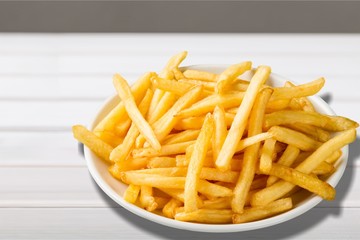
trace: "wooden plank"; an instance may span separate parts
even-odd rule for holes
[[[73,167],[66,167],[58,166],[52,167],[46,166],[24,167],[20,166],[12,167],[1,166],[0,169],[0,207],[59,207],[63,206],[70,207],[102,207],[107,206],[108,197],[100,190],[92,179],[85,166]],[[324,200],[318,207],[360,207],[360,176],[359,167],[348,167],[337,189],[337,196],[336,200],[329,202]],[[113,201],[113,205],[117,206]]]
[[[146,54],[155,55],[161,55],[168,54],[179,51],[179,42],[181,42],[181,47],[190,50],[195,53],[202,54],[240,55],[244,53],[263,54],[280,54],[291,55],[295,54],[302,55],[306,55],[309,53],[322,53],[329,54],[340,53],[344,54],[360,52],[360,38],[359,34],[270,34],[263,35],[255,34],[236,34],[216,33],[218,34],[204,33],[199,34],[193,33],[168,34],[160,33],[153,34],[149,33],[114,33],[108,34],[104,33],[92,34],[83,33],[61,34],[20,34],[0,33],[0,52],[3,54],[52,54],[56,53],[75,54],[101,53],[112,54],[129,54],[142,55]],[[209,46],[217,46],[209,51]]]
[[[167,227],[143,219],[129,212],[122,208],[96,208],[98,209],[78,208],[22,208],[6,209],[0,209],[0,238],[7,239],[117,239],[204,239],[214,240],[220,238],[225,239],[238,239],[240,234],[243,239],[322,239],[326,240],[333,239],[358,239],[359,233],[358,226],[358,222],[354,220],[360,215],[360,208],[347,208],[343,209],[331,208],[316,208],[290,221],[266,228],[252,231],[237,233],[224,233],[220,235],[212,233],[202,233],[180,230]]]
[[[180,50],[160,55],[144,54],[139,55],[130,53],[126,54],[111,55],[105,54],[92,54],[90,50],[87,55],[64,54],[42,55],[10,55],[0,56],[0,63],[3,67],[0,70],[0,74],[78,74],[82,73],[93,74],[112,74],[118,72],[125,74],[132,73],[143,73],[149,71],[159,71],[162,69],[169,57],[178,52]],[[253,61],[254,67],[265,64],[271,66],[274,72],[280,73],[285,76],[291,74],[301,74],[305,72],[308,74],[317,74],[340,75],[345,73],[351,75],[357,74],[356,68],[360,58],[359,54],[321,54],[307,55],[289,54],[283,55],[274,53],[267,54],[240,53],[235,55],[223,53],[219,54],[198,54],[192,52],[190,48],[183,47],[182,49],[189,50],[190,55],[188,60],[184,61],[184,65],[207,64],[229,64],[249,60]],[[209,45],[210,49],[216,47]]]
[[[41,166],[39,167],[50,166],[55,167],[60,166],[67,167],[72,166],[77,167],[86,165],[84,157],[80,154],[80,147],[70,131],[63,132],[1,132],[0,137],[1,150],[0,153],[0,167],[7,166],[7,167],[20,166],[26,167],[27,166]]]
[[[103,199],[108,197],[99,189],[88,172],[86,167],[10,167],[0,167],[1,176],[0,191],[0,207],[105,207],[110,205]],[[113,207],[118,205],[108,200]]]

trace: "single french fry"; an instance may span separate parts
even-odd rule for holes
[[[182,131],[178,133],[173,134],[169,134],[163,141],[163,143],[164,145],[171,144],[179,143],[189,141],[196,140],[200,132],[200,130],[194,130],[190,129],[188,130]]]
[[[140,195],[140,202],[143,208],[147,209],[146,210],[151,212],[155,210],[158,206],[158,205],[155,201],[154,197],[152,195],[152,191],[153,193],[152,187],[148,186],[141,186]]]
[[[148,163],[148,158],[128,158],[125,165],[119,166],[121,165],[116,164],[116,163],[110,166],[108,170],[114,178],[121,180],[120,175],[121,172],[126,171],[137,170],[142,169],[146,167]]]
[[[315,94],[320,91],[320,89],[324,86],[325,82],[325,78],[320,78],[311,82],[291,87],[280,87],[274,88],[274,91],[272,95],[271,100],[278,99],[289,99],[303,97],[310,96]]]
[[[225,119],[225,112],[223,108],[218,106],[216,106],[213,113],[214,121],[215,128],[212,141],[212,147],[213,159],[217,159],[218,155],[227,135],[227,127]]]
[[[262,150],[262,151],[259,163],[259,168],[260,172],[265,174],[269,174],[270,170],[272,166],[272,157],[274,153],[274,151],[276,140],[271,138],[266,140],[265,141]]]
[[[149,174],[140,173],[128,172],[122,172],[120,173],[121,179],[122,181],[127,184],[131,184],[143,186],[147,186],[159,188],[166,188],[183,189],[184,187],[185,181],[185,177],[168,177],[159,175]]]
[[[321,162],[312,172],[312,174],[319,175],[324,175],[333,173],[336,169],[334,166],[325,161],[323,162]]]
[[[200,179],[204,179],[212,181],[217,181],[234,183],[237,181],[239,173],[235,171],[230,171],[222,172],[217,169],[213,168],[203,167],[201,170],[200,175]]]
[[[159,76],[166,79],[173,79],[173,70],[174,68],[178,68],[182,61],[186,58],[187,54],[187,51],[183,51],[171,57],[167,63],[165,67],[162,71]]]
[[[205,116],[199,116],[197,117],[191,117],[178,120],[174,128],[175,129],[180,131],[192,129],[192,130],[196,130],[201,129],[202,126],[205,118]],[[235,114],[225,112],[225,120],[227,127],[230,127],[234,119],[235,115]]]
[[[184,76],[189,79],[196,79],[204,81],[215,82],[217,81],[218,75],[213,73],[202,71],[190,69],[188,69],[183,72],[183,74]]]
[[[158,88],[155,88],[152,100],[151,101],[150,105],[146,118],[147,119],[151,116],[158,106],[161,100],[165,93],[166,92]]]
[[[133,203],[133,205],[136,201],[140,192],[140,186],[135,185],[131,184],[130,184],[125,191],[123,196],[124,200],[130,203]]]
[[[213,112],[216,106],[222,106],[223,108],[227,108],[236,107],[240,106],[244,96],[244,92],[237,92],[235,93],[225,94],[221,95],[215,94],[216,95],[211,95],[197,102],[190,107],[179,112],[176,116],[180,118],[184,118],[188,117],[199,116],[205,114],[209,112]]]
[[[196,141],[194,145],[194,150],[191,156],[190,162],[188,168],[185,185],[184,192],[184,204],[185,212],[195,211],[197,208],[196,196],[198,193],[199,178],[201,170],[207,151],[210,146],[211,140],[213,134],[214,122],[213,116],[210,114],[208,114],[205,119],[204,124]]]
[[[153,130],[148,123],[144,118],[137,107],[127,82],[119,74],[115,74],[113,80],[114,85],[121,99],[123,100],[125,108],[129,116],[140,132],[146,139],[151,145],[154,149],[159,150],[162,148]]]
[[[251,80],[248,88],[246,92],[243,100],[233,122],[223,145],[220,151],[219,156],[216,160],[215,164],[220,170],[225,171],[230,169],[230,163],[233,156],[236,150],[237,145],[242,137],[246,124],[257,95],[260,88],[262,86],[269,76],[271,71],[270,67],[262,66],[261,68],[260,66]]]
[[[290,102],[290,100],[288,99],[276,99],[278,100],[273,100],[268,102],[266,109],[266,113],[270,113],[276,111],[282,110],[287,108],[289,106]]]
[[[241,171],[235,187],[233,191],[234,195],[231,203],[232,209],[235,213],[239,213],[243,212],[247,196],[251,187],[254,177],[260,144],[259,142],[246,148],[244,155],[244,159],[242,165],[242,171]],[[264,88],[260,93],[256,99],[254,105],[253,110],[250,116],[249,123],[249,127],[248,134],[250,137],[262,132],[262,126],[265,112],[265,108],[266,104],[271,96],[272,90],[268,88]],[[251,89],[251,86],[248,88]]]
[[[178,112],[187,107],[197,100],[200,96],[202,91],[202,87],[201,86],[197,86],[188,91],[184,96],[180,97],[172,107],[157,121],[152,125],[154,129],[154,131],[159,141],[162,141],[171,131],[174,127],[178,119],[174,117]]]
[[[337,150],[339,151],[335,151],[330,157],[328,157],[325,161],[330,164],[335,164],[338,159],[342,156],[342,152],[341,150]]]
[[[229,85],[239,76],[245,72],[251,69],[252,65],[252,63],[248,61],[249,62],[244,62],[237,64],[232,65],[223,71],[218,77],[217,83],[215,91],[218,93],[223,94]]]
[[[184,75],[178,67],[175,67],[172,69],[174,77],[176,80],[184,79],[185,77]]]
[[[99,132],[108,131],[113,131],[115,127],[120,121],[124,119],[124,116],[126,116],[126,112],[125,107],[123,102],[121,102],[109,112],[106,117],[103,118],[94,129],[95,133]],[[145,74],[139,78],[137,82],[131,87],[131,91],[136,101],[138,101],[143,98],[148,88],[150,87],[151,83],[150,79],[155,74],[151,72]]]
[[[161,89],[161,90],[170,92],[175,94],[179,96],[182,96],[194,86],[192,83],[184,81],[179,81],[164,79],[159,77],[155,77],[151,79],[152,82],[155,87]]]
[[[180,201],[176,199],[172,198],[164,207],[162,211],[162,212],[166,217],[174,219],[175,213],[176,208],[183,206],[183,202]]]
[[[235,224],[241,223],[250,222],[263,219],[269,217],[273,216],[291,209],[292,207],[292,202],[291,198],[283,198],[285,199],[280,199],[262,207],[254,207],[244,210],[244,212],[240,214],[234,214],[233,217],[233,223],[237,223]]]
[[[232,219],[232,214],[233,214],[231,210],[206,209],[199,209],[192,212],[179,212],[175,214],[175,220],[183,221],[188,222],[194,222],[205,223],[218,224],[231,223]]]
[[[290,109],[297,110],[301,110],[309,112],[316,112],[314,107],[313,105],[307,97],[301,97],[297,98],[292,98],[290,101],[289,105]],[[295,87],[296,86],[292,83],[288,81],[285,84],[285,86],[291,87]]]
[[[116,135],[120,136],[125,137],[125,136],[129,129],[131,125],[132,121],[128,116],[127,113],[124,115],[124,119],[117,124],[116,125],[114,131],[116,134]]]
[[[164,168],[159,168],[143,169],[132,171],[128,171],[129,174],[135,173],[136,174],[149,174],[162,176],[171,177],[185,177],[187,173],[187,168],[185,167],[162,167]]]
[[[239,152],[252,145],[259,142],[267,140],[271,138],[272,138],[272,134],[268,132],[263,132],[265,133],[260,133],[256,135],[246,138],[243,139],[239,141],[238,146],[237,144],[236,152]]]
[[[356,139],[356,129],[350,129],[340,133],[323,144],[317,149],[307,158],[295,168],[298,171],[307,174],[311,173],[319,164],[329,158],[336,151],[347,145],[352,142]],[[251,206],[260,206],[265,205],[273,201],[282,197],[291,191],[295,186],[294,184],[284,181],[278,181],[272,185],[261,190],[254,194],[251,200]]]
[[[124,183],[137,185],[154,187],[162,189],[164,188],[179,189],[184,189],[185,185],[185,177],[169,177],[158,175],[141,173],[127,172],[121,172],[121,179]],[[209,182],[205,180],[199,180],[198,189],[199,192],[210,196],[217,197],[228,197],[233,195],[231,189]]]
[[[356,122],[344,117],[338,116],[332,116],[321,114],[314,112],[297,111],[287,110],[282,110],[284,111],[279,111],[268,114],[266,114],[264,127],[268,129],[272,126],[301,123],[313,125],[330,131],[342,131],[347,130],[352,128],[356,128],[359,126]]]
[[[330,139],[330,134],[329,132],[318,127],[307,124],[295,123],[297,124],[290,124],[285,126],[287,127],[297,131],[304,133],[318,141],[323,142],[325,142]]]
[[[304,151],[312,151],[318,148],[322,143],[315,140],[302,133],[286,128],[278,126],[274,126],[270,128],[268,132],[272,134],[274,139],[281,142],[292,145]]]
[[[151,169],[152,168],[164,168],[175,167],[176,165],[176,159],[173,157],[154,157],[148,160],[150,161],[148,162],[147,167]]]
[[[280,158],[278,159],[277,163],[286,166],[292,166],[292,165],[299,155],[300,151],[300,149],[291,145],[288,145],[287,147]],[[275,176],[269,176],[269,177],[267,180],[267,186],[270,186],[278,180],[279,179]]]
[[[108,144],[115,148],[116,147],[123,142],[124,139],[118,136],[112,132],[108,131],[104,131],[102,132],[94,132],[94,134],[100,138],[102,140]]]
[[[102,140],[93,133],[85,128],[84,126],[80,125],[73,125],[72,130],[74,137],[75,138],[86,146],[96,155],[108,163],[112,163],[114,162],[110,160],[110,156],[112,149],[113,151],[113,147]]]
[[[303,173],[292,168],[288,167],[278,164],[274,163],[271,168],[268,174],[275,176],[295,185],[297,185],[305,189],[318,195],[327,200],[334,200],[336,192],[332,186],[327,183],[322,181],[317,178],[305,173]]]
[[[132,155],[134,158],[143,157],[157,157],[161,156],[174,155],[181,154],[185,153],[187,147],[195,143],[195,140],[191,141],[190,141],[172,144],[167,145],[163,145],[160,150],[161,151],[158,151],[150,147],[147,148],[135,149],[132,151]]]
[[[220,198],[217,198],[213,200],[204,200],[203,205],[202,207],[206,209],[231,209],[231,198],[229,197],[224,197]]]
[[[165,92],[165,93],[160,100],[154,111],[148,114],[147,119],[150,125],[152,124],[162,117],[173,105],[177,100],[177,96],[170,92]]]
[[[115,162],[119,164],[119,166],[123,165],[126,159],[130,153],[134,145],[136,138],[139,134],[139,130],[135,124],[133,122],[121,145],[119,145],[115,148],[113,150],[110,155],[110,160]],[[148,89],[148,91],[139,105],[139,110],[142,115],[145,115],[149,107],[153,93],[151,89]]]
[[[203,86],[204,89],[209,91],[212,92],[213,92],[215,87],[216,83],[212,82],[208,82],[194,79],[190,79],[184,78],[186,79],[181,79],[177,81],[181,83],[183,83],[184,82],[192,84],[193,86],[197,86],[199,85]]]

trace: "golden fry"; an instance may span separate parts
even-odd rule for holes
[[[275,112],[268,114],[266,114],[264,127],[269,128],[272,126],[301,123],[313,125],[330,131],[342,131],[347,130],[353,128],[358,128],[359,124],[347,118],[339,116],[330,116],[313,112],[298,111],[286,110]]]
[[[291,209],[292,207],[292,202],[291,198],[283,198],[285,199],[280,199],[262,207],[254,207],[247,209],[241,214],[234,214],[233,217],[233,223],[241,223],[250,222],[263,219],[269,217],[273,216]]]
[[[187,211],[176,213],[175,215],[175,219],[180,221],[205,223],[218,224],[231,223],[232,219],[232,214],[233,214],[231,210],[206,209],[199,209],[192,212],[185,212]]]
[[[356,139],[356,132],[355,128],[350,130],[344,131],[334,137],[328,141],[323,144],[317,149],[307,158],[295,168],[297,171],[308,174],[312,172],[319,164],[327,159],[336,151],[347,145],[352,142]],[[253,206],[260,206],[265,205],[273,201],[282,197],[291,191],[295,186],[291,183],[284,181],[278,181],[272,185],[261,190],[254,194],[250,204]]]
[[[310,96],[315,94],[320,91],[320,90],[323,86],[325,84],[325,80],[324,78],[320,78],[318,79],[308,83],[296,86],[290,87],[282,87],[274,88],[274,91],[271,100],[276,99],[289,99],[303,97]]]
[[[133,205],[136,201],[140,192],[140,186],[135,185],[131,184],[130,184],[127,188],[123,196],[124,200],[130,203],[133,203]]]
[[[120,166],[124,164],[124,162],[130,153],[134,145],[136,137],[140,134],[134,122],[132,124],[121,145],[119,145],[115,148],[113,150],[110,155],[110,160],[115,162],[119,164]],[[148,89],[148,90],[144,98],[141,102],[139,106],[139,110],[142,115],[145,115],[149,107],[151,99],[153,94],[151,89]]]
[[[242,164],[242,169],[235,187],[233,191],[234,195],[231,203],[232,209],[235,213],[242,213],[245,205],[246,200],[254,178],[255,170],[258,156],[258,152],[260,147],[260,143],[256,143],[245,149],[244,160]],[[256,99],[254,105],[253,110],[250,116],[249,123],[249,127],[248,134],[250,137],[262,132],[262,126],[265,112],[265,108],[266,104],[271,96],[272,90],[268,88],[264,88],[260,93]],[[268,68],[267,71],[271,71]],[[248,88],[251,89],[251,86]]]
[[[218,93],[223,94],[229,85],[239,76],[245,72],[251,69],[252,65],[252,63],[248,61],[249,62],[245,62],[237,64],[232,65],[223,71],[219,76],[217,81],[216,90],[215,88],[217,94]]]
[[[245,94],[242,92],[237,92],[235,93],[220,95],[211,95],[201,100],[194,104],[189,108],[183,110],[176,115],[177,117],[182,118],[197,116],[203,115],[205,113],[209,112],[213,112],[216,106],[221,106],[224,108],[238,107],[241,103]]]
[[[137,107],[126,80],[122,78],[119,74],[115,74],[113,79],[114,85],[121,99],[123,100],[125,108],[129,116],[140,132],[144,136],[154,149],[159,150],[162,148],[153,130],[148,123],[144,118]]]
[[[218,75],[213,73],[202,71],[190,69],[188,69],[183,72],[183,73],[186,78],[191,79],[196,79],[204,81],[215,82],[217,81]]]
[[[311,192],[315,193],[323,198],[327,200],[334,200],[336,192],[332,186],[327,183],[322,181],[317,178],[310,175],[282,165],[274,163],[270,169],[269,174],[275,176],[295,185],[297,185]]]
[[[211,114],[208,114],[205,119],[204,124],[197,139],[195,143],[194,148],[190,161],[186,178],[184,193],[184,204],[185,212],[191,212],[197,210],[197,205],[196,198],[198,190],[199,178],[201,170],[207,151],[210,146],[214,125],[214,120]]]
[[[260,88],[268,78],[270,74],[271,68],[265,66],[259,67],[251,81],[246,93],[233,122],[223,145],[220,151],[219,156],[216,160],[216,165],[220,170],[225,171],[230,169],[230,163],[233,156],[236,150],[237,145],[242,137],[246,124],[249,115],[256,98],[258,92]]]
[[[259,169],[261,173],[268,174],[272,166],[272,161],[275,148],[276,140],[271,138],[266,140],[265,141],[265,142],[262,149],[262,153],[260,159],[259,165]]]
[[[288,145],[286,149],[283,153],[282,156],[278,159],[277,163],[286,166],[292,166],[292,165],[299,155],[300,151],[299,148],[295,147],[291,145]],[[267,180],[267,186],[270,186],[278,180],[279,179],[275,176],[269,176],[269,177]]]
[[[217,159],[218,155],[227,135],[227,128],[224,109],[222,107],[216,106],[213,113],[214,119],[215,130],[213,136],[212,143],[212,147],[213,159]]]
[[[105,161],[109,163],[113,163],[110,159],[110,155],[113,149],[114,148],[99,138],[94,134],[81,125],[76,125],[72,127],[73,134],[75,138],[86,146],[90,149],[99,157]]]
[[[302,133],[286,128],[277,126],[276,126],[274,126],[270,128],[268,132],[272,134],[274,139],[281,142],[292,145],[304,151],[312,151],[318,148],[322,143],[315,140]]]
[[[124,119],[124,116],[126,116],[126,112],[125,107],[123,102],[120,102],[119,104],[108,113],[106,117],[101,120],[96,127],[95,126],[94,132],[101,132],[106,130],[109,131],[113,131],[115,127],[120,121]],[[151,83],[150,78],[155,74],[153,73],[147,73],[142,76],[139,79],[131,88],[131,91],[135,99],[135,101],[138,101],[143,98],[148,88],[150,87]]]

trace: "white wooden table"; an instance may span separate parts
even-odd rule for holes
[[[170,56],[182,50],[189,50],[189,56],[184,64],[233,63],[245,60],[252,60],[254,65],[267,64],[275,71],[297,82],[309,81],[321,76],[327,77],[327,82],[321,94],[338,114],[360,121],[360,82],[360,35],[323,35],[299,34],[289,35],[203,34],[199,35],[181,34],[89,34],[85,35],[53,34],[46,35],[0,34],[0,238],[13,239],[213,239],[359,239],[360,231],[360,140],[351,145],[349,163],[344,176],[337,188],[337,199],[332,202],[323,202],[309,212],[286,223],[256,231],[226,234],[207,234],[190,232],[168,228],[140,218],[128,212],[109,199],[97,186],[89,174],[83,158],[78,150],[78,144],[72,137],[70,126],[77,123],[88,124],[105,98],[114,93],[111,81],[112,74],[119,71],[131,82],[144,71],[160,70]]]

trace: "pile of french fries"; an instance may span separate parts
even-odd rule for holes
[[[109,171],[113,177],[129,186],[122,197],[127,201],[147,210],[180,221],[220,224],[250,222],[270,217],[289,210],[295,205],[297,192],[302,189],[318,195],[327,200],[335,199],[335,189],[325,181],[336,169],[336,164],[342,155],[341,148],[355,140],[358,123],[344,117],[325,115],[317,112],[307,97],[315,94],[323,87],[325,80],[321,78],[308,83],[296,86],[289,81],[282,87],[272,87],[266,84],[272,69],[267,66],[258,66],[250,81],[243,80],[238,77],[252,69],[252,62],[244,62],[232,65],[219,74],[189,69],[184,71],[178,67],[185,58],[188,52],[181,52],[171,58],[162,72],[158,74],[154,72],[146,73],[130,88],[126,80],[117,73],[113,78],[113,83],[121,101],[111,111],[91,132],[81,125],[73,126],[73,132],[76,139],[83,143],[109,165]]]

